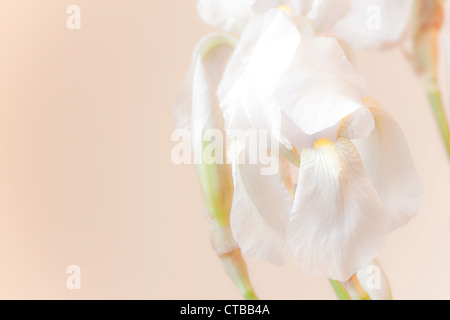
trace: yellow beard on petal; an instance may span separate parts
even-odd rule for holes
[[[323,147],[327,147],[333,145],[333,142],[331,141],[327,138],[323,138],[318,140],[314,143],[314,149],[318,149]]]

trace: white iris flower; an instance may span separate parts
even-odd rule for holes
[[[421,200],[422,190],[405,138],[396,122],[384,112],[376,102],[369,98],[364,99],[364,84],[362,78],[353,68],[336,40],[328,37],[316,37],[307,24],[294,22],[291,16],[281,10],[273,9],[263,16],[256,17],[249,22],[229,62],[219,85],[218,94],[227,130],[242,128],[265,129],[275,133],[278,127],[281,133],[277,137],[282,144],[298,153],[300,160],[298,184],[292,205],[287,190],[280,176],[261,176],[256,166],[235,162],[233,168],[235,189],[231,213],[231,225],[234,237],[243,251],[253,257],[281,265],[286,250],[306,271],[341,281],[346,281],[361,268],[375,258],[381,247],[386,234],[409,221],[416,214]]]
[[[317,35],[332,27],[348,10],[348,1],[326,0],[297,1],[247,0],[199,0],[199,12],[205,20],[230,32],[242,33],[231,55],[220,51],[203,59],[195,55],[192,66],[176,106],[176,116],[178,127],[188,128],[193,118],[202,126],[190,128],[198,144],[204,129],[218,126],[226,132],[236,129],[268,130],[295,159],[299,167],[298,182],[292,202],[285,178],[280,175],[262,175],[258,165],[245,164],[241,160],[242,153],[236,153],[232,166],[234,190],[231,203],[230,224],[233,237],[243,252],[256,258],[279,265],[283,263],[287,252],[305,271],[345,282],[374,259],[381,248],[387,233],[405,224],[417,213],[422,198],[422,189],[405,138],[396,122],[373,100],[365,97],[364,79],[353,68],[336,39]],[[203,48],[214,47],[217,40],[228,44],[235,43],[228,35],[215,35],[202,42]],[[220,186],[211,192],[220,199]],[[288,5],[290,10],[273,9],[281,5]],[[218,170],[217,177],[225,172]]]

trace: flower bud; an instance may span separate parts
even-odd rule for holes
[[[214,77],[220,72],[217,68],[233,47],[234,40],[229,36],[221,34],[212,34],[201,41],[196,50],[196,58],[192,84],[192,102],[191,119],[192,147],[201,189],[206,207],[209,214],[211,242],[214,249],[221,260],[226,272],[246,299],[257,299],[250,282],[246,265],[239,248],[233,237],[230,226],[230,214],[233,198],[234,189],[231,165],[226,163],[226,151],[224,121],[218,105],[216,93],[218,79]]]
[[[423,76],[426,83],[435,83],[437,80],[438,44],[438,33],[442,26],[444,18],[443,7],[443,0],[416,0],[413,12],[412,22],[413,26],[413,37],[414,59],[416,70],[419,75]]]

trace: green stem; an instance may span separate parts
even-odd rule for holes
[[[351,300],[349,295],[342,285],[341,286],[340,282],[330,279],[329,280],[339,300]]]
[[[259,300],[255,293],[253,292],[255,291],[250,291],[243,294],[243,295],[246,300]]]
[[[433,83],[430,85],[426,85],[427,89],[428,98],[432,107],[433,112],[437,121],[439,129],[443,139],[450,160],[450,133],[449,126],[442,104],[440,93],[437,85]]]

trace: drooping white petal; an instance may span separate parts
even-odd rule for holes
[[[250,19],[253,13],[252,7],[256,0],[199,0],[197,4],[197,9],[200,16],[205,22],[222,30],[228,32],[240,33]]]
[[[262,18],[256,18],[251,21],[245,31],[236,49],[224,74],[218,93],[225,119],[227,129],[247,129],[254,127],[267,130],[276,136],[281,130],[281,112],[279,103],[273,98],[279,79],[290,65],[291,61],[300,42],[300,35],[293,21],[282,10],[272,9]]]
[[[249,164],[245,161],[245,153],[243,150],[233,163],[233,175],[235,187],[231,213],[231,224],[233,235],[243,252],[255,258],[278,265],[284,263],[283,253],[286,230],[287,220],[292,207],[289,195],[282,177],[278,174],[274,175],[261,175],[261,166]]]
[[[411,11],[415,1],[411,0],[351,0],[351,8],[349,13],[344,18],[337,22],[335,29],[338,37],[349,43],[353,48],[379,48],[397,43],[401,40],[408,26],[409,19],[411,15]]]
[[[375,121],[375,128],[368,138],[353,140],[360,154],[365,167],[372,182],[389,215],[389,232],[405,224],[417,214],[422,198],[422,186],[414,165],[406,139],[396,121],[383,111],[379,105],[372,99],[366,99],[365,103],[372,111]]]
[[[201,58],[204,69],[211,81],[211,86],[210,90],[215,93],[226,64],[233,50],[233,46],[236,41],[235,37],[220,33],[212,33],[202,38],[197,45],[193,52],[191,65],[187,75],[183,83],[180,91],[175,101],[173,110],[176,128],[190,130],[191,126],[192,103],[193,89],[194,84],[193,80],[198,59]]]
[[[275,95],[286,115],[304,132],[311,135],[338,124],[341,120],[363,106],[362,101],[364,94],[364,79],[352,67],[336,39],[324,37],[310,38],[305,36],[290,66],[280,79]]]
[[[318,142],[314,149],[306,149],[302,151],[298,185],[295,197],[294,205],[287,232],[287,244],[290,252],[296,262],[307,272],[322,275],[340,281],[345,281],[374,258],[383,244],[387,219],[386,213],[364,169],[363,165],[354,145],[347,138],[340,138],[335,144],[324,140]]]

